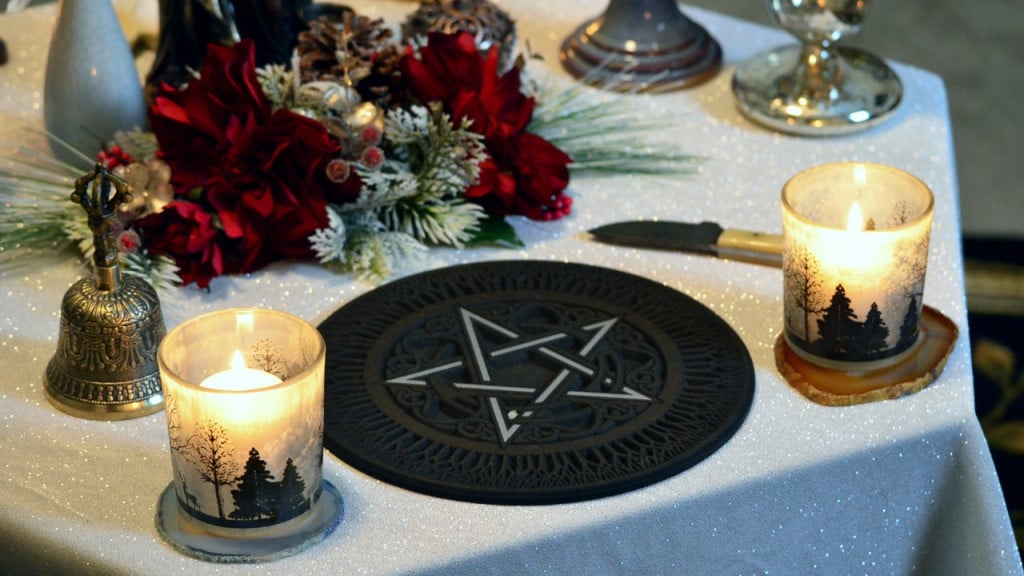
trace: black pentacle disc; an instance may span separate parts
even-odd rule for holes
[[[608,269],[583,265],[530,261],[504,261],[464,265],[418,274],[380,287],[341,307],[319,327],[327,343],[325,415],[325,446],[338,457],[366,473],[404,488],[452,499],[501,504],[554,504],[607,496],[651,484],[689,468],[719,449],[741,425],[753,400],[754,374],[750,355],[736,333],[709,309],[682,293],[640,277]]]

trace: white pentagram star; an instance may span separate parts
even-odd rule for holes
[[[426,369],[388,379],[385,383],[395,385],[428,386],[428,376],[464,366],[471,367],[470,373],[478,375],[478,382],[450,382],[453,388],[488,393],[487,403],[503,446],[507,445],[521,428],[521,422],[534,414],[534,410],[503,410],[498,397],[502,395],[532,396],[532,405],[539,406],[552,399],[570,375],[576,373],[592,377],[597,373],[593,368],[546,345],[571,336],[563,331],[524,340],[520,334],[460,306],[458,313],[468,339],[469,352],[464,359],[445,363]],[[529,385],[497,384],[493,382],[488,360],[511,353],[531,348],[562,366],[557,374],[542,387]],[[564,394],[569,397],[651,402],[651,398],[627,386],[623,386],[620,392],[592,392],[580,390],[569,390]],[[586,359],[619,319],[613,318],[581,326],[581,330],[594,333],[576,353],[577,357]],[[509,340],[508,344],[494,348],[487,352],[480,343],[479,332],[482,328]],[[611,383],[609,378],[604,383]]]

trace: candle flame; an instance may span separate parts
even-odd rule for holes
[[[860,231],[864,229],[863,216],[859,203],[855,202],[852,206],[848,215],[847,230],[852,231]]]
[[[247,368],[245,360],[240,350],[236,350],[232,356],[231,363],[231,368],[236,370],[243,369]]]

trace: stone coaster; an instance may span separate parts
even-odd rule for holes
[[[603,497],[646,486],[687,469],[715,452],[735,433],[747,415],[754,392],[754,372],[749,353],[736,333],[708,308],[680,292],[641,277],[598,267],[551,262],[512,261],[471,264],[423,273],[389,283],[344,305],[319,327],[327,343],[325,394],[325,448],[358,469],[404,488],[451,499],[501,504],[551,504]]]
[[[160,536],[179,552],[204,561],[225,564],[269,562],[297,554],[319,543],[329,536],[340,523],[344,514],[344,502],[338,490],[325,479],[320,497],[306,514],[276,526],[253,529],[220,529],[200,521],[181,511],[177,499],[173,482],[166,487],[159,498],[155,522]]]
[[[958,328],[950,319],[931,307],[923,306],[920,330],[923,335],[916,348],[899,362],[884,368],[860,373],[853,373],[818,366],[798,356],[780,334],[775,345],[776,365],[783,377],[802,394],[817,403],[832,406],[844,406],[896,398],[922,390],[934,381],[941,373],[958,337]]]

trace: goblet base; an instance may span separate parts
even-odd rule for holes
[[[835,85],[829,99],[814,100],[800,85],[796,70],[800,62],[801,45],[786,45],[758,55],[737,66],[732,82],[732,88],[741,112],[756,123],[783,132],[806,136],[835,136],[867,129],[892,116],[902,99],[903,89],[899,77],[882,59],[867,52],[853,48],[841,47],[835,49],[840,81]]]
[[[560,59],[564,68],[583,83],[612,91],[657,93],[689,88],[705,82],[716,75],[721,69],[722,50],[716,39],[703,27],[680,13],[675,5],[671,4],[675,14],[643,21],[647,25],[642,28],[630,27],[602,16],[585,22],[563,41],[560,52]]]

